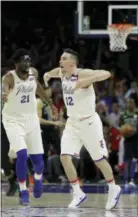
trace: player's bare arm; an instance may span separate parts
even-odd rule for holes
[[[76,89],[81,88],[85,88],[91,85],[92,83],[102,81],[108,79],[111,75],[112,74],[108,71],[104,70],[99,70],[85,69],[81,69],[83,70],[79,71],[79,77],[76,87]]]
[[[48,84],[48,81],[52,78],[60,78],[60,68],[58,68],[60,67],[56,68],[50,71],[45,73],[43,77],[45,85],[46,85],[47,88]]]
[[[49,98],[45,92],[42,86],[38,80],[38,71],[34,68],[33,67],[33,72],[35,76],[37,84],[36,94],[46,103],[48,103],[51,107],[52,103],[50,98],[49,100]]]
[[[2,81],[2,100],[5,102],[7,102],[8,98],[8,95],[11,89],[13,89],[14,85],[14,80],[12,74],[11,74],[8,72],[7,74],[3,76]]]
[[[40,97],[40,99],[46,103],[48,103],[51,108],[53,115],[56,120],[57,117],[57,108],[56,110],[55,106],[53,106],[52,100],[48,97],[42,86],[38,80],[37,77],[38,77],[38,73],[36,69],[32,71],[34,72],[37,84],[36,94]]]
[[[65,125],[63,122],[58,121],[54,121],[46,120],[43,118],[42,119],[42,115],[43,103],[41,99],[37,99],[37,109],[38,115],[40,122],[40,124],[45,125],[52,125],[61,127]]]

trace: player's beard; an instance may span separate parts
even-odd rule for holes
[[[29,72],[29,67],[20,67],[20,69],[19,69],[22,74],[28,74]]]
[[[28,74],[29,72],[29,68],[27,68],[27,69],[22,71],[23,74]]]

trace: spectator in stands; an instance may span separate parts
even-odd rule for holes
[[[49,149],[48,154],[47,167],[46,165],[48,175],[47,178],[48,181],[51,182],[61,182],[63,185],[66,181],[66,180],[63,170],[60,160],[60,156],[55,152],[57,151],[53,148],[52,144]]]

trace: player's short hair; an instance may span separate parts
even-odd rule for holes
[[[14,63],[18,63],[20,61],[24,58],[25,60],[25,57],[32,59],[30,57],[29,51],[23,48],[18,49],[16,52],[15,52],[11,58],[12,59]]]
[[[79,60],[78,55],[78,53],[77,52],[69,48],[67,48],[63,51],[70,54],[72,55],[72,56],[75,60],[78,65]]]

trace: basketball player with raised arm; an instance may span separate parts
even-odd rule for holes
[[[77,68],[78,58],[76,52],[70,49],[66,49],[61,56],[60,61],[60,67],[52,70],[44,75],[44,80],[46,85],[48,85],[48,80],[51,78],[61,78],[64,100],[67,110],[68,119],[63,134],[61,142],[61,161],[63,165],[65,171],[72,186],[74,194],[74,198],[68,208],[75,208],[79,207],[81,203],[87,199],[85,193],[81,190],[75,167],[72,162],[72,157],[78,157],[83,144],[87,150],[97,166],[101,171],[105,178],[109,186],[108,200],[106,205],[106,209],[109,210],[116,206],[120,196],[121,192],[121,188],[117,185],[115,183],[113,172],[106,158],[108,157],[108,153],[104,139],[103,132],[102,124],[98,114],[96,113],[95,108],[95,94],[93,86],[93,83],[105,80],[110,77],[110,72],[103,70],[99,70],[83,69]]]
[[[33,68],[31,68],[31,59],[28,53],[25,49],[18,49],[12,58],[15,64],[15,70],[8,71],[4,76],[2,80],[2,98],[5,103],[3,108],[2,115],[2,119],[3,123],[11,148],[17,155],[16,170],[20,191],[20,205],[27,205],[29,202],[29,193],[26,186],[26,180],[27,162],[28,154],[32,162],[35,172],[34,177],[34,186],[33,193],[35,198],[39,198],[42,193],[42,176],[44,167],[43,158],[43,148],[41,136],[40,124],[37,112],[37,108],[36,93],[44,102],[50,102],[45,92],[40,84],[37,80],[36,70]]]

